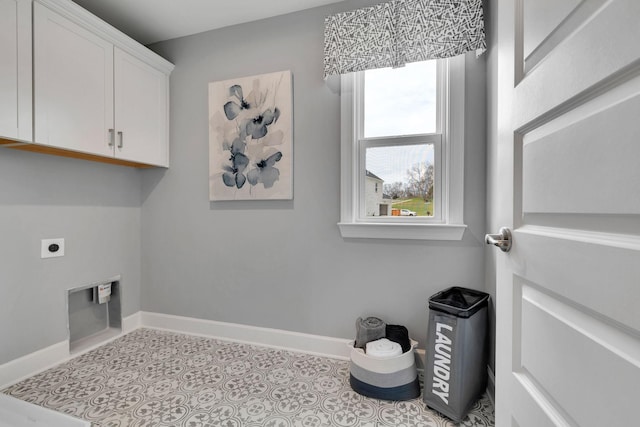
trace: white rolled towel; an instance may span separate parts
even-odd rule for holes
[[[402,348],[400,344],[391,341],[385,338],[369,342],[366,345],[366,352],[367,356],[380,359],[385,359],[395,357],[403,354]]]

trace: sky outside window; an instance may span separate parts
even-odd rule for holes
[[[436,97],[437,91],[436,68],[437,60],[407,64],[403,67],[394,69],[388,68],[365,71],[364,122],[364,134],[365,138],[436,133]],[[421,144],[390,147],[380,147],[367,150],[366,161],[366,169],[380,177],[387,184],[407,181],[407,170],[417,163],[434,163],[434,146]]]
[[[388,68],[365,71],[364,96],[364,138],[431,133],[436,133],[436,95],[437,91],[436,72],[436,60],[409,64],[403,67],[394,69]]]
[[[413,145],[406,145],[379,147],[368,147],[366,150],[366,169],[368,170],[383,180],[385,184],[391,184],[397,182],[407,183],[407,172],[414,164],[433,164],[434,154],[434,148],[432,144],[415,144]]]

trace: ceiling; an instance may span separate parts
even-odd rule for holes
[[[341,1],[341,0],[240,0],[231,1],[209,0],[75,0],[73,1],[112,25],[142,44],[148,44],[233,25],[298,11]]]

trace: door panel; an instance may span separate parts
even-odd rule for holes
[[[636,191],[640,178],[640,169],[637,165],[640,158],[640,122],[637,118],[640,111],[640,78],[636,78],[619,93],[623,98],[603,101],[600,97],[568,114],[562,116],[524,136],[523,171],[523,209],[526,214],[537,212],[611,214],[640,214],[640,192]],[[628,170],[628,176],[611,172],[621,170]],[[628,194],[626,198],[620,198],[619,193]]]
[[[0,0],[0,52],[3,58],[0,64],[0,136],[12,138],[17,138],[18,122],[18,112],[17,108],[18,92],[18,66],[17,9],[18,5],[15,0]]]
[[[523,2],[523,46],[524,68],[525,74],[531,70],[572,33],[591,15],[607,1],[605,0],[519,0]]]
[[[637,282],[640,275],[640,239],[621,235],[575,231],[558,228],[527,226],[517,230],[513,241],[518,243],[518,253],[512,254],[511,269],[516,273],[554,293],[589,309],[603,317],[635,329],[640,329],[640,317],[636,306],[640,300],[640,287]]]
[[[520,365],[513,368],[525,372],[549,399],[547,403],[562,409],[578,425],[609,425],[610,413],[632,414],[637,401],[636,387],[640,382],[640,345],[613,324],[593,316],[589,310],[565,303],[557,297],[539,291],[536,286],[516,282],[516,286],[522,286],[521,329],[517,334],[522,337],[520,352],[521,356]],[[590,399],[585,399],[585,392],[576,394],[576,390],[585,390]]]
[[[73,150],[108,156],[113,156],[113,148],[109,144],[109,129],[113,127],[113,46],[109,43],[67,19],[51,11],[38,3],[34,3],[34,75],[35,107],[35,142]]]
[[[122,132],[122,144],[118,135],[115,156],[118,158],[163,166],[168,166],[167,122],[168,116],[167,75],[153,68],[116,47],[115,52],[115,110],[116,128],[118,132]]]
[[[556,427],[559,425],[568,425],[564,419],[555,412],[553,408],[549,406],[543,407],[538,404],[543,399],[534,399],[533,396],[539,392],[526,376],[519,375],[514,382],[511,403],[513,410],[513,414],[507,424],[502,424],[503,426],[518,427]]]
[[[500,2],[498,48],[501,54],[499,67],[502,77],[499,88],[499,157],[506,160],[498,186],[503,198],[501,207],[511,221],[514,239],[512,251],[498,257],[497,276],[496,426],[580,426],[627,425],[634,416],[640,374],[640,258],[640,169],[637,165],[640,154],[640,43],[640,2],[633,0],[585,0],[578,4],[546,1],[537,6],[553,9],[549,23],[540,18],[526,20],[527,8],[518,0]],[[535,67],[527,68],[523,54],[532,49],[531,57],[544,50]],[[526,39],[537,36],[537,47],[525,46]],[[527,31],[526,25],[539,26]]]
[[[0,55],[2,59],[0,63],[0,137],[31,141],[32,137],[32,86],[31,33],[31,0],[0,0]]]
[[[527,58],[562,24],[583,0],[523,0],[523,35],[524,57]]]
[[[538,120],[547,120],[547,115],[558,115],[591,97],[610,90],[610,84],[619,78],[623,78],[637,68],[640,57],[640,44],[633,42],[640,38],[640,26],[637,21],[640,14],[640,2],[636,0],[611,0],[588,16],[584,17],[577,30],[561,40],[539,65],[524,76],[522,69],[522,57],[514,64],[514,72],[521,77],[516,80],[515,97],[527,101],[514,104],[514,129],[530,126]],[[524,49],[521,43],[513,48],[521,55]]]

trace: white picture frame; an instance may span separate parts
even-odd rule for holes
[[[293,113],[292,78],[290,70],[272,73],[213,82],[209,83],[209,164],[210,168],[209,185],[211,201],[246,200],[293,200]]]

